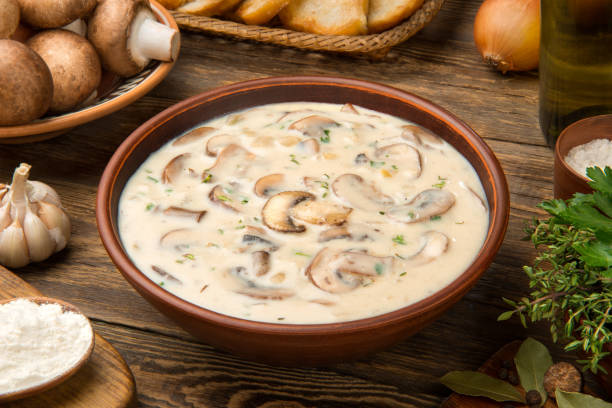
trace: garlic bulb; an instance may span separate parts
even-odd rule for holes
[[[43,183],[35,181],[28,181],[31,166],[23,162],[14,172],[12,184],[8,186],[0,183],[0,264],[12,268],[18,268],[33,262],[43,261],[53,254],[65,248],[70,236],[70,221],[62,206],[58,195],[52,188]]]

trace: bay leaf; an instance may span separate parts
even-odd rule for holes
[[[463,395],[478,396],[489,398],[499,402],[511,401],[524,403],[524,399],[518,390],[507,382],[498,379],[479,372],[469,371],[451,371],[445,375],[440,379],[441,383],[456,392]]]
[[[553,364],[552,358],[546,346],[532,338],[527,338],[521,345],[514,359],[521,385],[526,392],[532,390],[537,390],[542,397],[542,402],[540,406],[544,405],[547,398],[547,394],[544,388],[544,376],[549,367]]]
[[[557,389],[555,393],[557,404],[559,408],[612,408],[612,404],[586,394],[578,393],[565,392]]]

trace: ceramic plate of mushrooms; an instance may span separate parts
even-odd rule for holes
[[[177,59],[180,46],[180,35],[173,17],[156,0],[0,0],[0,83],[7,84],[8,93],[0,94],[0,143],[23,143],[47,139],[66,132],[75,127],[110,114],[128,105],[146,94],[166,77]]]

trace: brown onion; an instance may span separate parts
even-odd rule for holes
[[[540,29],[540,0],[485,0],[477,13],[474,25],[474,37],[476,45],[485,62],[505,74],[508,71],[524,71],[533,69],[538,67],[539,57]]]

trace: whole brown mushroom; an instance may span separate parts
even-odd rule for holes
[[[10,37],[17,29],[19,24],[20,18],[20,13],[19,6],[16,0],[0,0],[0,39],[5,39]]]
[[[101,65],[95,49],[86,39],[72,32],[62,29],[44,30],[28,40],[27,45],[43,59],[49,68],[53,79],[53,98],[49,109],[54,112],[66,112],[79,105],[97,89],[101,79]]]
[[[48,110],[52,99],[53,87],[51,74],[46,64],[37,54],[24,44],[11,40],[0,40],[0,126],[25,124],[41,116]]]
[[[143,70],[151,60],[172,61],[177,58],[179,47],[179,36],[178,31],[156,21],[155,16],[147,0],[100,0],[89,23],[87,36],[96,49],[102,61],[104,68],[121,76],[128,77],[136,74]]]
[[[56,28],[61,27],[87,15],[93,10],[97,3],[97,0],[18,0],[21,11],[22,19],[25,23],[37,28]]]

